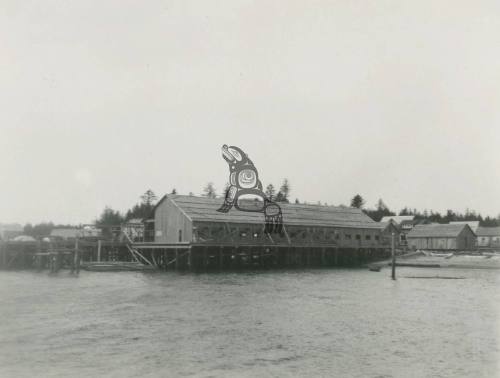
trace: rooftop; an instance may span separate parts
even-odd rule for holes
[[[500,227],[478,227],[477,231],[476,232],[477,236],[500,236]]]
[[[375,222],[359,209],[353,208],[316,205],[278,203],[282,210],[284,225],[291,225],[327,226],[332,227],[353,227],[362,228],[379,229],[381,225]],[[168,198],[172,200],[186,215],[194,221],[207,221],[241,223],[264,223],[264,217],[262,213],[258,212],[248,212],[240,211],[234,208],[227,213],[221,213],[217,211],[223,202],[222,198],[213,199],[205,197],[174,195],[168,195]],[[158,202],[157,206],[166,199],[166,195]],[[262,202],[253,202],[257,205],[262,206]]]
[[[425,225],[417,225],[408,233],[407,237],[411,238],[412,237],[457,237],[464,228],[469,226],[466,224],[429,224]]]
[[[384,216],[381,220],[380,222],[386,223],[392,220],[398,224],[402,223],[404,221],[413,221],[415,217],[414,215],[402,215],[398,216]]]

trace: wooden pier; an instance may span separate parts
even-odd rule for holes
[[[214,244],[181,242],[177,243],[137,243],[76,240],[56,244],[40,242],[0,242],[0,269],[20,269],[47,270],[53,273],[66,268],[74,273],[93,265],[101,265],[91,270],[105,270],[106,264],[115,263],[125,267],[143,265],[149,270],[172,271],[207,271],[253,269],[303,268],[308,267],[354,267],[389,257],[389,249],[371,248],[340,248],[334,245],[313,246],[309,245],[243,244]]]

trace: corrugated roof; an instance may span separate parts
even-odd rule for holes
[[[407,235],[408,238],[417,237],[457,237],[464,228],[469,226],[465,224],[429,224],[427,225],[416,225]]]
[[[359,209],[351,208],[316,205],[293,204],[279,203],[283,214],[283,221],[285,225],[302,225],[315,226],[348,227],[379,229],[380,225],[365,214]],[[231,222],[236,223],[264,223],[264,213],[254,212],[248,212],[240,211],[234,208],[227,213],[222,213],[215,211],[220,207],[223,202],[222,198],[213,199],[205,197],[186,196],[178,195],[168,195],[168,197],[180,207],[192,220],[197,221]],[[157,205],[157,206],[164,200],[165,196]]]
[[[477,236],[500,236],[500,227],[478,227],[477,232],[476,231]]]

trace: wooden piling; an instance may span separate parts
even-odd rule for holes
[[[391,276],[392,280],[396,280],[396,264],[395,253],[395,249],[394,232],[392,233],[391,244],[391,248],[392,266],[392,271]]]
[[[101,253],[102,245],[102,241],[99,239],[97,242],[97,261],[100,262],[101,260]]]

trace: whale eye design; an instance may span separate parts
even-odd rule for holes
[[[242,155],[236,149],[229,147],[228,150],[233,157],[238,161],[242,161],[243,159]]]
[[[254,188],[257,184],[257,176],[255,171],[250,169],[244,169],[239,173],[238,177],[238,181],[241,187],[246,189],[250,188]]]

